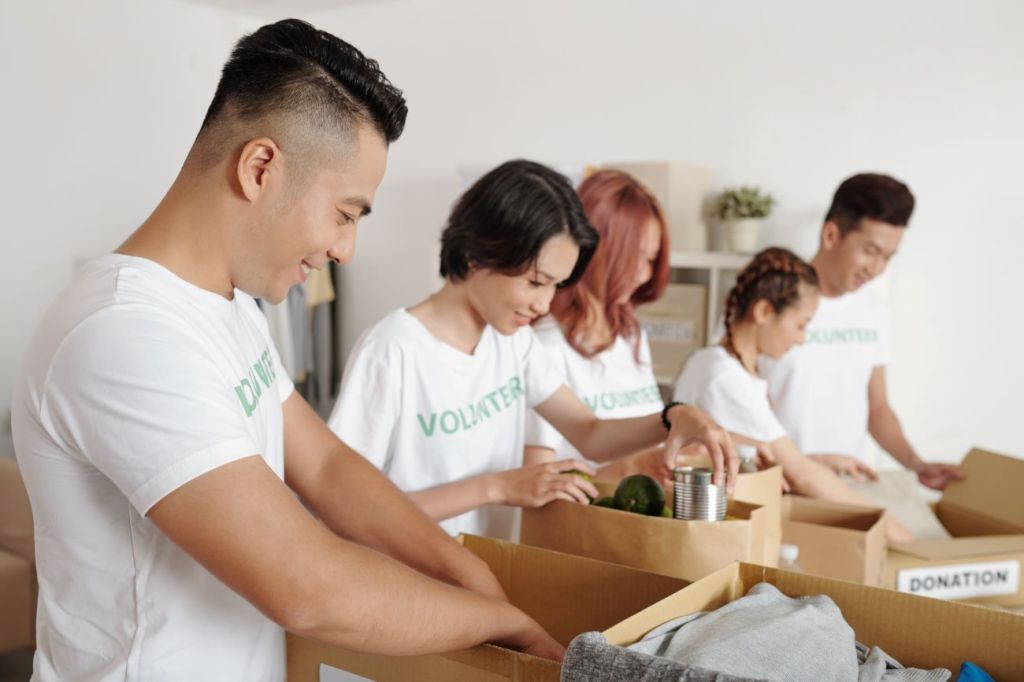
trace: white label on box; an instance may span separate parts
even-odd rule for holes
[[[647,318],[640,322],[647,333],[650,341],[686,343],[692,343],[695,338],[694,322],[690,321],[664,321]]]
[[[325,664],[321,664],[319,671],[319,682],[374,682],[373,680],[357,675],[353,673],[341,670]]]
[[[1012,560],[915,568],[899,570],[897,576],[897,591],[942,599],[960,599],[976,597],[1015,594],[1019,591],[1020,579],[1020,563]]]

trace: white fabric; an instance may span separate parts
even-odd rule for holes
[[[779,360],[759,359],[759,372],[768,382],[769,397],[779,419],[801,452],[808,454],[840,454],[864,458],[867,433],[869,379],[875,367],[887,365],[889,358],[889,328],[887,307],[870,291],[861,290],[834,298],[821,297],[819,308],[808,326],[806,344],[794,348]]]
[[[646,332],[641,329],[639,363],[634,355],[633,343],[619,336],[610,348],[588,359],[570,346],[556,319],[547,316],[535,325],[535,331],[547,353],[550,363],[561,371],[569,388],[601,419],[614,419],[644,416],[660,412],[664,406],[652,367],[651,354]],[[556,459],[585,457],[535,410],[527,417],[526,444],[554,449]]]
[[[433,336],[420,321],[402,308],[389,315],[361,336],[347,362],[339,397],[327,424],[346,443],[373,463],[404,491],[412,492],[431,488],[481,474],[508,470],[522,466],[524,421],[529,408],[546,400],[565,381],[550,365],[532,329],[526,326],[508,337],[487,326],[473,354],[463,353]],[[450,534],[471,533],[513,540],[516,518],[511,507],[485,506],[439,523]]]
[[[13,415],[15,449],[33,506],[39,586],[38,637],[33,680],[122,681],[284,680],[284,632],[182,551],[144,516],[166,494],[220,465],[258,454],[279,477],[283,477],[282,403],[293,390],[270,339],[265,321],[253,299],[236,290],[232,301],[193,286],[150,260],[110,254],[88,264],[47,314],[31,342],[14,392]]]
[[[289,303],[287,299],[279,304],[273,304],[264,300],[259,303],[267,322],[269,334],[277,349],[283,366],[288,376],[293,380],[299,377],[293,338],[292,322],[289,310]]]
[[[767,387],[763,379],[750,373],[738,360],[719,345],[704,347],[692,354],[686,363],[674,389],[674,399],[702,409],[726,430],[758,441],[771,442],[788,435],[773,412],[767,396]]]

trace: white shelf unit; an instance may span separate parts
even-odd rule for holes
[[[739,271],[743,269],[750,260],[750,255],[725,252],[680,252],[672,251],[669,260],[671,270],[670,281],[674,282],[697,283],[707,285],[706,320],[703,338],[705,344],[710,343],[710,336],[720,317],[725,298],[733,284]]]
[[[744,268],[752,256],[751,255],[726,252],[692,252],[672,251],[669,258],[670,270],[670,282],[679,283],[702,284],[707,288],[707,297],[705,303],[705,328],[701,330],[703,345],[708,345],[711,341],[711,335],[720,317],[725,298],[735,281],[738,272]],[[677,377],[657,375],[656,379],[661,387],[671,387]]]

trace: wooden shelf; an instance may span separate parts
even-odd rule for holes
[[[674,268],[697,269],[740,270],[750,261],[751,255],[728,252],[689,252],[671,251],[669,257],[669,266]]]

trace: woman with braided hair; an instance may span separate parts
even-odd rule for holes
[[[818,279],[813,267],[784,248],[768,248],[757,254],[739,275],[726,301],[724,337],[719,345],[710,346],[694,353],[686,364],[675,388],[675,399],[702,409],[731,433],[735,442],[757,446],[781,464],[786,480],[793,491],[804,495],[846,503],[870,506],[870,502],[852,490],[835,472],[848,464],[838,456],[805,457],[789,437],[771,408],[765,381],[756,374],[758,356],[778,358],[805,340],[805,329],[818,307]],[[890,518],[886,533],[890,542],[902,542],[914,539],[905,527]],[[873,476],[874,472],[862,466],[856,473]]]

